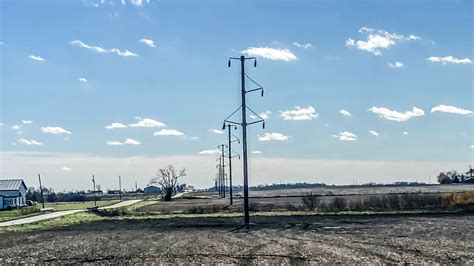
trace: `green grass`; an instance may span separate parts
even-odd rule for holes
[[[65,216],[48,220],[42,221],[36,223],[20,225],[4,227],[0,227],[0,233],[11,232],[25,232],[43,230],[74,225],[87,222],[99,221],[108,219],[110,218],[102,217],[91,213],[83,212]]]
[[[11,220],[33,216],[39,213],[39,209],[35,207],[27,207],[20,209],[10,210],[0,211],[0,222],[9,221]]]
[[[94,207],[94,201],[87,201],[85,202],[63,202],[45,203],[45,208],[51,208],[55,211],[72,210],[86,209],[90,207]],[[119,200],[108,200],[104,201],[97,201],[97,205],[98,207],[102,207],[114,204],[119,202]],[[41,207],[41,203],[36,206]]]

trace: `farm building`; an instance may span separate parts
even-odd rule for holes
[[[159,194],[161,193],[161,189],[159,187],[152,185],[150,185],[144,188],[144,193],[147,194]]]
[[[26,201],[27,187],[22,179],[14,179],[12,180],[0,180],[0,210],[26,206]]]

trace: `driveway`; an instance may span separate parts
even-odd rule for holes
[[[3,222],[0,223],[0,227],[11,226],[17,225],[28,224],[56,218],[80,212],[84,212],[86,210],[66,210],[64,211],[60,211],[42,214],[30,217],[14,220]],[[108,206],[106,206],[99,209],[111,209],[124,207],[129,206],[136,203],[142,201],[140,200],[127,200]]]

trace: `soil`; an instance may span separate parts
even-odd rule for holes
[[[73,226],[41,231],[17,233],[0,233],[0,264],[11,263],[145,263],[149,262],[170,263],[204,263],[208,264],[227,263],[249,264],[254,263],[305,264],[328,263],[440,263],[445,264],[474,263],[474,214],[447,214],[437,215],[308,216],[268,217],[252,217],[250,229],[242,228],[242,217],[226,218],[220,217],[149,219],[140,220],[122,219],[85,223]]]

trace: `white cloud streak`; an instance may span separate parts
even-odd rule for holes
[[[140,39],[139,42],[140,43],[147,45],[149,47],[154,48],[155,46],[154,41],[150,39]]]
[[[159,121],[154,120],[149,118],[140,118],[138,122],[136,123],[129,124],[130,127],[142,127],[151,128],[163,127],[167,126],[163,123]]]
[[[28,58],[29,59],[36,61],[43,62],[45,61],[45,59],[38,55],[29,55]]]
[[[413,107],[411,111],[401,112],[390,110],[386,108],[382,107],[373,107],[368,110],[379,115],[379,117],[389,120],[400,122],[404,122],[407,121],[412,118],[422,116],[426,113],[421,109],[416,107]]]
[[[301,44],[297,42],[294,42],[293,45],[299,48],[302,48],[307,49],[312,47],[312,44],[311,43]]]
[[[88,80],[86,78],[82,77],[80,77],[79,80],[81,83],[87,84],[88,82]]]
[[[379,136],[379,133],[373,130],[370,130],[369,133],[370,134],[374,136]]]
[[[436,106],[431,109],[431,113],[436,112],[442,112],[455,114],[464,115],[472,115],[473,113],[473,111],[466,109],[464,109],[453,106],[443,105],[444,104],[437,106]]]
[[[341,115],[345,116],[346,117],[350,117],[353,115],[348,111],[343,109],[339,111]]]
[[[22,123],[25,124],[30,124],[33,122],[30,120],[22,120]]]
[[[275,133],[266,133],[258,138],[259,141],[284,141],[288,140],[288,136],[281,133],[277,133],[273,132]]]
[[[346,131],[342,131],[344,132],[341,132],[337,135],[333,135],[333,137],[337,138],[341,141],[356,141],[358,136],[353,133]]]
[[[357,49],[369,52],[377,56],[382,55],[381,49],[388,49],[393,46],[402,41],[420,40],[421,38],[417,36],[413,35],[405,36],[400,34],[392,33],[382,30],[374,29],[367,27],[363,27],[358,31],[361,33],[367,35],[366,40],[355,40],[351,38],[347,39],[345,43],[347,47],[356,47]]]
[[[309,106],[306,108],[302,108],[296,105],[295,109],[292,110],[280,111],[280,116],[285,120],[311,120],[317,118],[318,118],[319,114],[317,114],[315,108],[311,106]]]
[[[162,129],[159,131],[154,133],[154,136],[183,136],[184,134],[184,133],[177,130],[171,129]]]
[[[397,61],[393,63],[388,63],[388,66],[391,68],[402,68],[404,66],[402,62]]]
[[[216,134],[223,134],[224,132],[222,130],[216,129],[210,129],[209,131]]]
[[[295,54],[294,54],[288,49],[281,49],[266,47],[250,47],[241,53],[250,56],[261,57],[265,59],[275,60],[288,61],[293,61],[298,59]]]
[[[28,139],[20,138],[19,140],[18,138],[18,142],[22,144],[29,145],[44,145],[44,144],[33,139],[29,139],[28,141]]]
[[[460,59],[453,56],[448,56],[442,57],[432,56],[427,58],[428,61],[433,62],[440,63],[444,65],[449,64],[470,64],[472,63],[470,59],[468,58],[466,58]]]
[[[114,53],[122,57],[138,56],[139,55],[135,53],[128,50],[123,51],[119,49],[115,48],[108,49],[100,46],[93,46],[86,44],[83,42],[79,40],[75,40],[70,42],[71,45],[78,46],[78,47],[87,49],[97,53],[103,54],[104,53]]]
[[[198,153],[198,155],[219,155],[222,153],[219,150],[215,149],[213,150],[204,150]]]
[[[106,144],[109,145],[115,146],[124,145],[139,145],[142,143],[138,141],[130,138],[127,138],[126,140],[122,142],[118,141],[106,141]]]
[[[111,129],[126,128],[127,126],[121,123],[117,122],[114,122],[110,124],[105,126],[106,129]]]
[[[41,127],[41,131],[45,133],[54,134],[72,134],[71,132],[61,127]]]

